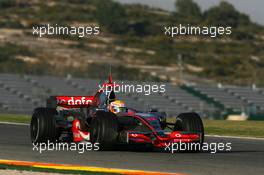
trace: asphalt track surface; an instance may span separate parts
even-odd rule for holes
[[[232,142],[232,150],[227,152],[219,152],[215,154],[212,154],[208,152],[196,153],[174,153],[174,154],[163,152],[146,152],[124,151],[113,151],[105,152],[91,151],[80,154],[78,152],[66,151],[52,151],[41,153],[32,150],[33,147],[29,139],[29,126],[14,125],[4,124],[0,124],[0,159],[5,159],[29,161],[55,163],[71,164],[93,166],[116,168],[135,169],[140,170],[159,171],[199,175],[216,175],[220,174],[241,175],[264,175],[264,140],[239,139],[225,138],[217,138],[207,137],[205,141],[208,142]]]

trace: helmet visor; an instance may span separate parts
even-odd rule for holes
[[[125,107],[120,107],[114,106],[113,109],[114,113],[127,112],[127,108]]]

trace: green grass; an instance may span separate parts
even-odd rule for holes
[[[211,120],[205,120],[204,122],[206,135],[207,134],[224,135],[240,136],[257,137],[264,137],[264,121],[239,121]]]
[[[0,164],[0,170],[6,170],[4,169],[13,170],[26,171],[41,172],[54,173],[67,174],[71,174],[88,175],[121,175],[116,173],[111,173],[93,172],[84,171],[70,170],[60,170],[48,168],[39,168],[35,167],[19,166],[10,165]]]
[[[205,120],[203,121],[205,129],[205,134],[209,135],[213,135],[232,136],[253,137],[264,138],[264,121],[237,121],[219,120]],[[173,123],[176,120],[174,119],[168,119],[170,120],[168,121]]]
[[[30,116],[26,115],[9,114],[0,114],[0,121],[5,122],[12,122],[25,123],[29,123],[31,118]]]
[[[217,120],[204,120],[205,134],[216,135],[224,135],[237,136],[260,137],[264,138],[264,121],[237,121]],[[26,115],[5,114],[0,114],[0,121],[8,122],[29,123],[31,118],[30,116]],[[169,122],[174,122],[174,119],[169,119],[168,123]]]

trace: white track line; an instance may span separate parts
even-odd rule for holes
[[[264,140],[264,138],[249,137],[245,137],[235,136],[228,136],[214,135],[204,135],[207,137],[223,138],[240,139],[255,140]]]
[[[26,123],[22,123],[10,122],[0,122],[0,124],[14,125],[20,125],[24,126],[28,126],[30,125]]]

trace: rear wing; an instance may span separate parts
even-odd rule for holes
[[[63,107],[68,108],[82,108],[86,107],[91,106],[94,100],[94,96],[51,96],[47,99],[46,104],[46,106],[49,108]]]
[[[63,107],[66,108],[83,108],[87,107],[91,105],[97,106],[99,101],[98,102],[98,97],[96,98],[93,96],[51,96],[47,99],[46,104],[46,106],[49,108]],[[104,91],[108,94],[110,99],[115,99],[115,94],[111,92],[113,92],[113,88],[120,85],[113,83],[112,76],[113,75],[109,74],[108,81],[108,83],[104,83],[101,87],[97,92]]]

